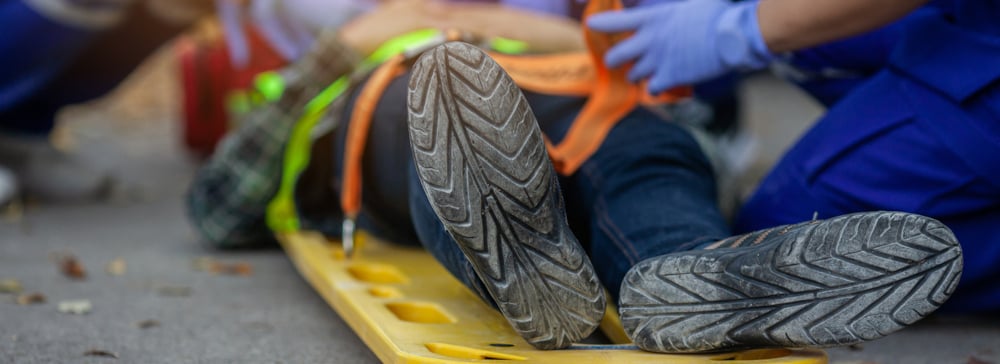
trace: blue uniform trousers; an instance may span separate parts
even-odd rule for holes
[[[937,218],[953,229],[965,252],[965,268],[958,290],[942,310],[983,311],[1000,309],[1000,31],[1000,1],[973,1],[957,4],[954,12],[936,8],[923,9],[905,20],[905,29],[889,28],[899,40],[887,43],[892,46],[886,65],[851,89],[843,98],[830,98],[831,109],[779,162],[747,202],[737,217],[735,230],[742,232],[810,219],[816,211],[821,219],[864,210],[895,210],[913,212]],[[844,47],[852,51],[862,51],[856,47]]]

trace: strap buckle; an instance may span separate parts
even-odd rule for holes
[[[353,218],[345,218],[342,223],[342,229],[341,240],[346,259],[351,259],[355,250],[355,239],[356,233],[355,222]]]

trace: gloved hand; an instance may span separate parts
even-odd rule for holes
[[[649,93],[655,94],[675,86],[705,81],[735,69],[752,69],[764,67],[773,57],[766,47],[759,30],[756,15],[757,1],[734,3],[724,0],[683,0],[657,3],[617,12],[608,12],[594,15],[587,19],[587,25],[594,30],[602,32],[614,32],[635,31],[633,36],[612,47],[606,54],[604,60],[608,67],[618,67],[630,61],[635,61],[628,75],[630,81],[635,82],[648,78]]]

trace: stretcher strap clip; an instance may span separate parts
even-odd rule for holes
[[[355,249],[356,225],[353,217],[348,217],[343,220],[342,225],[341,239],[344,252],[346,258],[349,259],[353,256]]]

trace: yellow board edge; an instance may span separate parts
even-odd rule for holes
[[[508,361],[522,363],[656,363],[701,364],[717,362],[755,364],[822,364],[828,361],[825,351],[812,349],[764,349],[727,353],[689,355],[648,353],[628,344],[600,345],[576,344],[565,350],[542,351],[533,348],[512,330],[502,315],[484,303],[449,274],[432,256],[422,249],[381,242],[363,233],[358,238],[365,242],[364,249],[350,259],[346,259],[340,244],[313,232],[277,233],[277,238],[300,273],[383,363],[459,363]],[[607,315],[601,328],[614,343],[627,340],[616,315]]]

